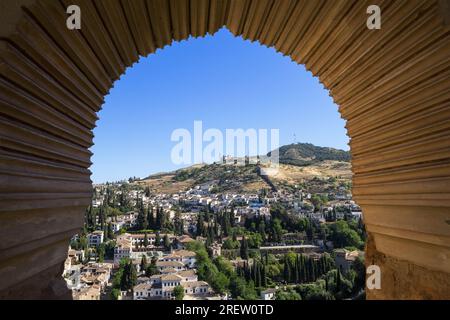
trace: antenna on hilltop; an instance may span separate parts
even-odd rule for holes
[[[294,132],[293,134],[293,143],[296,144],[297,142],[296,134]]]

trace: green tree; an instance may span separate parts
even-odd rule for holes
[[[137,281],[137,272],[135,267],[130,260],[129,262],[125,264],[122,275],[120,285],[121,289],[125,291],[126,290],[130,290],[136,285]]]
[[[199,213],[198,215],[197,224],[196,232],[197,236],[203,236],[204,232],[204,220],[203,213]]]
[[[107,228],[107,232],[106,234],[108,239],[112,239],[110,240],[114,239],[114,232],[112,226],[111,222],[110,224],[109,222]]]
[[[137,219],[137,224],[139,229],[142,230],[146,230],[148,226],[147,215],[145,212],[142,202],[141,202],[139,206],[140,206]]]
[[[183,300],[185,292],[184,288],[181,286],[177,286],[173,289],[173,293],[174,295],[176,300]]]
[[[141,260],[140,267],[140,271],[144,273],[147,268],[147,258],[145,254],[143,254]]]
[[[339,269],[338,267],[336,277],[335,293],[338,293],[341,289],[341,273]]]
[[[352,268],[355,272],[355,277],[354,282],[353,293],[355,294],[365,289],[366,274],[366,270],[364,262],[364,260],[362,257],[358,257],[353,263]]]
[[[239,241],[233,241],[232,239],[228,238],[223,242],[223,249],[236,249],[240,247],[240,245]]]
[[[276,292],[275,297],[276,300],[302,300],[302,299],[299,293],[298,294],[295,290],[289,289],[287,290],[280,290]]]
[[[284,280],[288,283],[291,282],[291,269],[290,264],[288,259],[285,259],[283,272],[283,276]]]
[[[180,236],[183,235],[184,231],[184,222],[179,211],[178,210],[175,214],[174,222],[175,234]]]
[[[241,259],[248,260],[249,256],[248,251],[248,244],[246,239],[244,235],[241,242],[240,253]]]
[[[118,300],[121,293],[119,289],[115,288],[113,288],[110,293],[110,298],[113,300]]]
[[[166,223],[166,218],[167,218],[165,213],[162,207],[160,208],[159,209],[158,216],[157,221],[158,219],[158,225],[160,229],[163,229]]]
[[[257,233],[251,233],[248,238],[248,244],[250,248],[253,248],[258,249],[262,244],[263,240],[261,234]]]
[[[279,242],[281,241],[282,233],[283,228],[282,230],[281,220],[277,218],[275,218],[274,220],[273,218],[272,233],[273,242]]]
[[[147,277],[149,277],[153,275],[158,274],[158,270],[156,264],[156,258],[152,258],[151,263],[149,264],[145,270],[145,273]]]
[[[151,194],[149,186],[146,186],[144,193],[146,197],[150,197]]]
[[[157,232],[155,238],[155,246],[158,247],[160,246],[161,242],[160,234],[161,233]]]
[[[146,231],[145,233],[143,243],[144,247],[147,248],[149,244],[147,233]]]
[[[331,225],[330,229],[331,233],[331,238],[336,248],[349,247],[353,247],[363,249],[364,243],[361,238],[357,231],[351,228],[350,227],[349,223],[343,220],[340,220]]]
[[[164,246],[167,251],[169,251],[171,247],[171,243],[168,235],[166,234],[165,233],[164,240]]]
[[[253,281],[248,281],[247,283],[244,279],[240,277],[236,276],[230,279],[230,289],[232,296],[239,300],[243,299],[246,300],[255,300],[258,298],[257,295],[256,290],[255,290]]]
[[[211,285],[215,292],[219,293],[220,294],[224,294],[226,291],[229,285],[229,279],[225,274],[221,272],[217,272],[213,277],[212,275],[208,278],[210,278]]]
[[[266,287],[267,285],[266,269],[266,265],[262,265],[261,272],[261,285],[262,287]]]
[[[150,206],[147,211],[147,216],[148,228],[153,229],[155,229],[155,224],[153,211],[153,207],[151,206]]]
[[[103,243],[99,245],[96,250],[97,250],[98,263],[99,262],[101,263],[104,262],[105,252],[105,244]]]

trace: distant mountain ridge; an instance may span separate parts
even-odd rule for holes
[[[322,147],[316,146],[310,143],[299,143],[295,144],[285,145],[278,149],[279,153],[279,162],[283,164],[287,164],[299,166],[311,165],[321,161],[330,160],[346,162],[350,162],[351,158],[350,152],[338,149],[327,147]],[[268,155],[272,154],[270,151]]]

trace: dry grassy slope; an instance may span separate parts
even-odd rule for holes
[[[338,176],[344,179],[351,179],[351,166],[349,162],[345,162],[329,160],[325,160],[308,166],[299,166],[284,164],[280,164],[280,167],[277,173],[273,175],[270,175],[270,179],[274,182],[283,182],[294,183],[299,182],[303,180],[309,180],[315,177],[334,177]]]
[[[157,193],[174,193],[186,190],[198,184],[214,180],[218,180],[221,191],[248,192],[255,192],[263,188],[270,188],[257,174],[255,165],[246,167],[238,166],[208,165],[197,165],[172,172],[153,175],[137,183],[143,186],[149,186],[151,190]],[[351,177],[351,170],[350,163],[331,160],[325,160],[306,166],[298,166],[281,164],[277,174],[270,176],[270,180],[278,187],[289,185],[304,184],[314,186],[313,191],[318,193],[324,184],[312,180],[317,177],[324,179],[331,177],[337,177],[342,181],[350,181]],[[183,174],[185,178],[176,180]]]

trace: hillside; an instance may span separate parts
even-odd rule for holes
[[[300,166],[305,166],[318,163],[322,161],[328,161],[326,160],[335,161],[350,162],[351,158],[350,152],[342,150],[326,147],[321,147],[308,143],[298,143],[296,144],[286,145],[279,148],[279,159],[280,163],[293,165]]]
[[[349,162],[329,160],[325,160],[323,161],[317,161],[313,164],[306,166],[298,166],[286,164],[280,164],[278,172],[274,174],[269,175],[269,178],[278,190],[286,189],[291,191],[298,187],[308,192],[312,193],[331,192],[335,191],[341,186],[348,186],[351,182],[352,173],[351,172],[351,166]]]
[[[321,192],[330,191],[340,186],[350,184],[351,178],[350,153],[345,151],[331,148],[318,147],[311,144],[294,144],[280,147],[280,164],[278,172],[270,175],[269,179],[279,190],[299,187],[310,192]],[[138,182],[140,185],[147,186],[155,193],[174,193],[185,190],[204,183],[213,182],[216,186],[213,192],[256,192],[264,188],[267,189],[271,187],[258,175],[258,166],[250,164],[245,166],[214,164],[200,164],[171,172],[152,175]]]
[[[269,186],[262,180],[258,174],[258,169],[256,165],[239,166],[231,165],[212,164],[208,165],[204,164],[202,165],[197,165],[182,169],[172,172],[154,175],[138,182],[141,185],[149,186],[153,192],[162,193],[172,193],[186,190],[197,185],[214,182],[216,186],[213,192],[253,192]]]

